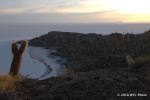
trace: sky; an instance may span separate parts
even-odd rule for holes
[[[0,23],[111,23],[115,22],[124,23],[150,23],[150,8],[149,3],[150,5],[150,0],[0,0]]]

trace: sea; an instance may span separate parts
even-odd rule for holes
[[[15,41],[25,39],[31,39],[35,37],[39,37],[40,36],[46,34],[51,31],[57,31],[74,32],[85,33],[83,34],[90,33],[94,33],[106,35],[106,34],[110,34],[115,32],[124,33],[130,33],[137,34],[142,33],[148,30],[150,30],[150,23],[73,23],[75,24],[69,23],[0,23],[0,75],[7,74],[8,74],[10,69],[11,63],[13,56],[11,52],[11,45],[12,41]],[[45,79],[51,77],[55,77],[61,75],[65,69],[65,64],[66,59],[64,58],[53,55],[51,55],[51,52],[58,52],[54,50],[50,50],[40,47],[29,46],[26,51],[23,57],[22,66],[21,64],[20,74],[31,78],[41,79]]]
[[[45,34],[46,34],[50,31],[57,31],[74,32],[85,33],[89,33],[106,34],[110,34],[115,32],[124,33],[130,33],[137,34],[142,33],[145,31],[150,30],[150,23],[73,23],[75,24],[69,23],[0,23],[0,41],[4,41],[20,39],[28,39],[39,36]]]

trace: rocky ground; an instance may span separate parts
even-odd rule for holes
[[[15,93],[14,94],[7,92],[0,95],[0,99],[3,100],[149,100],[150,86],[149,87],[150,81],[147,79],[143,77],[145,76],[138,74],[138,72],[131,71],[126,68],[122,68],[117,70],[115,69],[102,69],[94,71],[84,72],[79,72],[67,75],[61,77],[53,78],[48,79],[39,81],[39,80],[28,79],[21,82],[19,86],[17,88]],[[133,96],[131,97],[126,97],[128,96],[122,97],[121,95],[125,94],[129,94]],[[147,95],[149,96],[137,96],[141,93],[143,95]]]
[[[131,55],[134,59],[140,56],[146,56],[150,54],[150,31],[144,32],[146,33],[136,35],[130,34],[123,35],[119,33],[114,33],[110,35],[104,35],[106,36],[95,34],[86,34],[88,35],[78,33],[58,32],[50,32],[46,35],[41,36],[34,39],[30,41],[30,45],[39,46],[55,49],[59,52],[55,53],[68,59],[68,63],[66,65],[68,70],[60,77],[55,77],[44,80],[26,79],[19,83],[14,93],[8,91],[0,93],[0,100],[149,100],[150,98],[150,67],[149,69],[150,64],[149,60],[143,63],[143,58],[141,60],[132,64],[129,63],[126,56]]]

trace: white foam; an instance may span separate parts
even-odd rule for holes
[[[43,47],[37,47],[29,46],[27,50],[23,57],[23,59],[20,71],[21,74],[26,76],[26,75],[32,78],[37,78],[41,77],[41,79],[45,79],[46,78],[58,76],[62,71],[64,68],[64,66],[58,62],[57,61],[57,60],[61,60],[61,57],[53,56],[54,57],[48,56],[50,52],[49,52],[50,50],[42,48]],[[0,74],[7,74],[9,72],[12,59],[11,47],[11,43],[9,42],[0,42]],[[50,71],[50,69],[45,65],[49,65],[51,67],[52,71]]]

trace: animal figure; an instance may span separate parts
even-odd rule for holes
[[[19,50],[18,47],[17,43],[18,44],[17,42],[13,42],[12,45],[12,49],[13,59],[11,65],[10,71],[9,74],[13,76],[15,76],[19,74],[19,72],[22,60],[22,57],[25,51],[28,46],[28,41],[24,40],[25,41],[21,41],[21,44]]]

